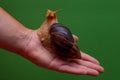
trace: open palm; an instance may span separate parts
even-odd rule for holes
[[[27,53],[23,56],[33,62],[35,64],[41,67],[56,71],[66,73],[73,74],[84,75],[88,75],[95,76],[100,75],[98,74],[104,71],[104,70],[100,65],[98,61],[94,58],[82,52],[81,53],[81,59],[76,59],[69,61],[61,59],[53,54],[54,53],[49,53],[49,51],[48,51],[44,48],[39,40],[37,33],[37,29],[36,31],[32,31],[32,33],[28,35],[30,38],[29,43],[28,43],[26,48],[25,49],[25,53]],[[75,41],[78,41],[78,38],[74,36]]]

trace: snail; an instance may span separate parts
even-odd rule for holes
[[[48,10],[46,15],[46,19],[40,27],[38,31],[38,35],[41,42],[44,47],[52,54],[54,53],[56,55],[61,58],[68,59],[74,59],[79,58],[79,59],[81,58],[81,54],[76,42],[75,42],[71,32],[67,27],[58,22],[56,14],[59,11],[54,11]]]

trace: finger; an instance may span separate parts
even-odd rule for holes
[[[87,74],[86,72],[86,75],[94,76],[98,76],[99,74],[99,72],[93,69],[83,66],[80,67],[79,65],[79,70],[80,68],[86,70]],[[82,67],[84,68],[81,68]]]
[[[77,42],[78,42],[78,37],[77,36],[73,34],[74,41]]]
[[[78,65],[73,65],[71,66],[66,65],[62,66],[58,69],[62,72],[71,74],[84,75],[97,76],[99,74],[96,70],[88,68],[84,66]]]
[[[79,64],[87,67],[98,71],[98,72],[103,73],[104,72],[104,68],[101,66],[87,61],[79,60],[77,61],[78,63]]]
[[[82,69],[86,71],[86,75],[94,76],[98,76],[99,72],[97,70],[93,69],[90,68],[85,66],[74,63],[73,62],[73,66],[77,68],[79,69],[77,70]]]
[[[96,64],[100,64],[98,60],[97,60],[91,56],[82,52],[81,53],[81,58],[84,60],[92,62]]]
[[[59,70],[60,72],[72,74],[77,74],[86,75],[87,73],[88,72],[84,69],[80,69],[72,66],[66,65],[64,65],[60,67]],[[82,68],[82,67],[81,66],[81,68]]]
[[[87,75],[94,76],[98,76],[99,74],[99,72],[93,69],[87,68],[87,66],[85,70],[87,70]]]

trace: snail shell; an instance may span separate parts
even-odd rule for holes
[[[75,42],[74,41],[72,34],[69,29],[65,26],[59,23],[53,23],[55,24],[51,25],[50,31],[50,35],[51,37],[50,38],[52,45],[53,46],[55,51],[57,51],[54,53],[58,53],[56,54],[63,58],[80,58],[81,56],[80,57],[80,52]]]

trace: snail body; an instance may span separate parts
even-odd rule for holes
[[[65,26],[59,23],[58,23],[56,15],[56,12],[55,11],[53,12],[49,10],[48,9],[47,16],[47,17],[45,21],[41,26],[38,32],[38,34],[40,38],[40,40],[42,44],[50,53],[54,53],[55,54],[61,58],[71,59],[76,58],[81,58],[81,55],[78,47],[77,46],[77,45],[73,38],[71,31]]]

